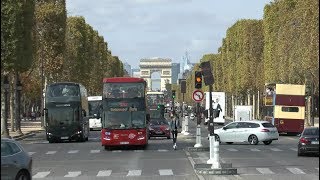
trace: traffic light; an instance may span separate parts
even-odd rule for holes
[[[202,72],[200,71],[195,71],[195,88],[197,89],[201,89],[202,87]]]
[[[201,66],[203,76],[204,80],[204,84],[207,85],[212,85],[214,82],[214,78],[212,72],[210,61],[204,61],[206,62],[202,62],[200,66]]]
[[[176,90],[172,90],[172,99],[175,99],[176,96],[175,91]]]

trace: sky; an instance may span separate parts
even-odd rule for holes
[[[226,35],[227,29],[240,19],[263,19],[263,14],[264,6],[272,1],[270,0],[66,0],[68,16],[83,16],[88,24],[98,31],[107,43],[109,48],[114,56],[118,56],[121,61],[130,64],[132,68],[138,68],[140,59],[156,57],[172,59],[172,62],[179,62],[187,51],[192,63],[199,62],[203,55],[211,53],[217,53],[218,49],[222,44],[222,40]]]

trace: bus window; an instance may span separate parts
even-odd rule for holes
[[[299,108],[297,107],[283,107],[280,109],[284,112],[299,112]]]

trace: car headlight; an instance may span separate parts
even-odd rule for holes
[[[149,130],[151,131],[155,130],[153,128],[149,127]]]
[[[168,126],[165,130],[167,131],[171,129],[169,128]]]

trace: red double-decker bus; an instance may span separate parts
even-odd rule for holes
[[[305,85],[287,84],[275,84],[271,83],[264,86],[266,90],[264,94],[264,112],[263,112],[265,120],[269,121],[277,128],[279,133],[300,133],[304,130],[305,112]]]
[[[144,79],[131,77],[116,77],[112,78],[103,78],[103,95],[101,115],[102,128],[101,133],[101,142],[105,149],[110,149],[116,146],[139,146],[145,148],[148,143],[148,126],[149,116],[146,112],[146,83]]]

